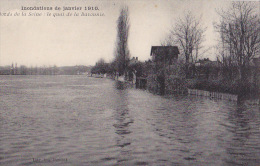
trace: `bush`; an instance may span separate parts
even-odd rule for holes
[[[152,74],[148,76],[147,79],[147,89],[150,91],[155,93],[156,91],[157,93],[157,83],[158,85],[157,81],[156,76],[155,74]]]
[[[165,83],[165,87],[166,93],[171,94],[176,93],[183,92],[187,90],[187,82],[185,78],[174,75],[171,75],[167,77],[166,76]]]
[[[231,82],[219,80],[195,80],[194,82],[190,81],[187,85],[188,88],[193,89],[205,90],[207,91],[218,92],[234,94],[241,94],[246,95],[250,93],[252,94],[256,93],[257,95],[258,91],[258,88],[255,87],[250,84],[240,85],[238,81],[233,81]]]

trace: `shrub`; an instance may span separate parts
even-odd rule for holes
[[[166,76],[165,83],[165,87],[166,93],[170,94],[182,92],[187,90],[187,82],[185,78],[174,75],[171,75],[167,77]]]

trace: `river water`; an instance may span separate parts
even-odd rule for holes
[[[260,115],[259,106],[253,105],[238,105],[232,101],[213,100],[206,98],[190,96],[166,97],[155,95],[145,91],[128,87],[122,83],[102,78],[91,78],[83,76],[0,76],[0,165],[96,165],[258,165],[260,161]]]

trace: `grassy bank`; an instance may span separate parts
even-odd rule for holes
[[[229,81],[217,80],[195,79],[185,79],[185,78],[173,75],[167,76],[167,77],[163,79],[154,75],[149,75],[147,78],[147,86],[146,88],[153,93],[160,94],[170,94],[183,93],[187,93],[187,89],[195,89],[208,91],[212,92],[216,92],[232,94],[238,95],[244,98],[250,99],[251,98],[259,98],[259,85],[251,83],[241,84],[237,81]]]

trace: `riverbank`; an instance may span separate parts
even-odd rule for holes
[[[222,85],[219,84],[221,83],[208,83],[202,84],[203,82],[202,80],[192,79],[185,79],[177,77],[169,77],[165,81],[165,88],[162,87],[156,77],[138,77],[137,76],[136,81],[126,81],[123,79],[117,79],[111,75],[109,75],[105,78],[107,78],[123,82],[123,83],[127,84],[127,87],[135,88],[140,89],[144,89],[152,93],[165,96],[178,95],[189,95],[202,96],[210,98],[212,98],[220,100],[225,100],[239,102],[243,102],[252,105],[259,105],[259,99],[255,92],[248,97],[249,96],[243,96],[243,98],[239,97],[238,93],[237,89],[236,91],[237,86],[231,86],[226,84]],[[165,91],[162,95],[161,91]],[[200,89],[195,89],[195,88],[199,88]]]

